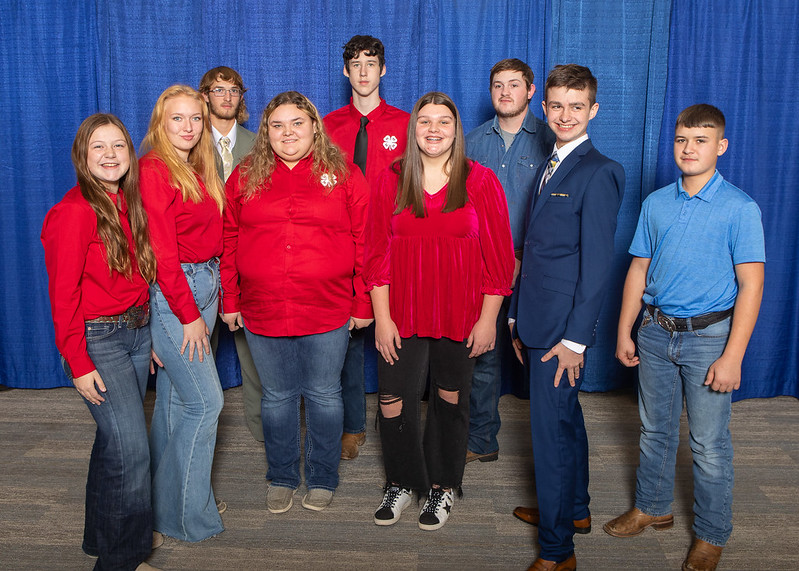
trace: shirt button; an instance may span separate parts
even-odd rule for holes
[[[501,167],[504,168],[507,166],[504,164],[502,164]]]
[[[291,249],[291,245],[288,245],[287,244],[286,249],[289,250]]]

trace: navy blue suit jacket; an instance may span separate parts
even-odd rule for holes
[[[509,317],[516,318],[514,333],[525,346],[533,348],[551,348],[563,338],[589,346],[594,343],[596,326],[614,255],[614,238],[618,211],[622,200],[625,178],[623,166],[599,153],[587,139],[564,159],[539,195],[537,189],[546,167],[546,161],[539,169],[527,216],[521,270],[512,298]]]

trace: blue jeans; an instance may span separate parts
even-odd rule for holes
[[[143,403],[147,384],[151,342],[149,327],[130,329],[123,323],[86,323],[87,351],[107,389],[102,395],[105,401],[98,406],[85,401],[97,425],[95,440],[92,450],[86,487],[86,503],[83,549],[88,555],[99,556],[94,569],[134,569],[150,556],[152,541],[152,518],[149,450]]]
[[[502,359],[511,341],[507,319],[510,297],[505,297],[497,317],[495,348],[476,358],[472,380],[470,402],[470,418],[468,450],[480,454],[488,454],[498,451],[499,447],[497,437],[501,424],[498,407],[501,390]]]
[[[639,412],[642,424],[639,467],[637,471],[636,507],[648,515],[659,516],[671,513],[680,421],[684,398],[686,404],[693,461],[694,491],[694,532],[699,539],[718,546],[724,546],[732,531],[733,453],[729,424],[731,413],[731,393],[720,393],[703,384],[710,365],[721,356],[729,335],[731,319],[729,318],[700,330],[671,333],[663,329],[646,310],[638,333],[639,365]]]
[[[344,410],[343,415],[343,432],[351,434],[357,434],[365,432],[366,424],[366,407],[364,361],[364,341],[366,329],[353,329],[350,333],[349,341],[341,376],[342,397]]]
[[[265,448],[268,467],[266,478],[272,481],[272,485],[296,489],[300,482],[300,397],[304,397],[306,427],[305,450],[305,478],[308,489],[321,488],[334,491],[338,484],[338,468],[340,459],[343,416],[340,378],[349,337],[346,325],[325,333],[290,337],[269,337],[246,331],[247,339],[262,385],[262,415]]]
[[[223,404],[223,394],[212,354],[204,356],[201,363],[196,352],[190,362],[188,349],[182,356],[180,350],[183,338],[183,326],[171,310],[159,285],[151,286],[151,328],[154,350],[165,366],[158,371],[156,398],[150,435],[150,444],[152,461],[154,529],[166,535],[185,541],[196,542],[220,533],[223,528],[211,485],[211,471],[215,446],[218,420]],[[219,282],[218,261],[213,260],[208,262],[182,265],[187,280],[205,322],[211,330],[216,322]]]

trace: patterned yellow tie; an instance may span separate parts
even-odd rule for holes
[[[546,170],[542,179],[542,182],[539,189],[539,194],[554,173],[555,168],[559,161],[557,151],[553,151],[549,158]]]
[[[227,181],[233,169],[233,159],[230,147],[230,139],[227,137],[222,137],[219,142],[222,149],[221,153],[223,168],[224,180]]]

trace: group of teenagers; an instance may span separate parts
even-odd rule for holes
[[[536,87],[529,66],[516,58],[499,61],[490,71],[490,93],[496,116],[465,136],[458,108],[443,92],[426,93],[407,114],[379,98],[380,78],[386,73],[384,45],[372,36],[354,36],[344,47],[344,73],[353,89],[350,104],[323,117],[308,98],[294,90],[276,95],[265,108],[256,134],[240,126],[247,118],[242,77],[230,67],[216,67],[204,75],[198,89],[174,84],[158,96],[138,160],[129,133],[116,116],[98,112],[80,124],[71,152],[78,183],[47,214],[42,231],[56,341],[66,371],[98,424],[87,479],[83,549],[101,569],[154,569],[145,561],[166,536],[193,543],[220,534],[225,503],[214,497],[211,476],[218,420],[224,400],[212,349],[215,324],[233,332],[242,372],[245,412],[252,435],[265,443],[268,511],[288,512],[300,483],[301,400],[305,408],[304,508],[319,511],[330,505],[337,487],[339,460],[355,458],[365,438],[364,336],[372,328],[378,357],[378,421],[386,483],[373,522],[384,526],[396,523],[416,492],[424,501],[417,522],[423,531],[443,527],[460,492],[466,462],[498,459],[499,401],[503,349],[518,356],[518,374],[528,376],[537,507],[517,507],[513,515],[538,527],[539,554],[531,570],[575,570],[574,533],[590,533],[587,436],[578,397],[587,346],[591,347],[614,256],[615,223],[624,192],[624,169],[592,147],[586,128],[597,112],[597,80],[585,66],[557,65],[545,81],[542,122],[528,108]],[[635,507],[603,527],[617,538],[672,526],[671,508],[680,413],[686,401],[694,457],[695,539],[682,569],[714,570],[732,528],[732,451],[729,427],[731,391],[739,386],[741,362],[757,316],[763,284],[764,245],[758,206],[716,171],[716,159],[727,150],[723,114],[712,105],[689,106],[677,119],[673,153],[683,176],[646,198],[631,247],[618,330],[617,356],[626,366],[638,366],[642,430]],[[149,372],[157,370],[156,397],[149,435],[143,405]],[[420,400],[429,385],[424,431]]]

